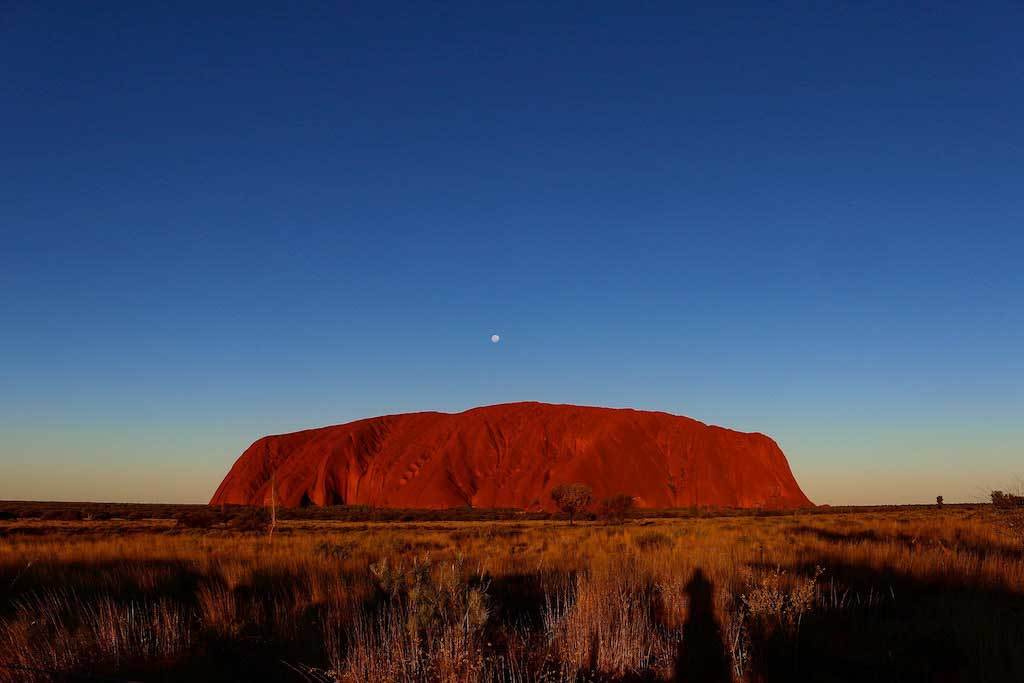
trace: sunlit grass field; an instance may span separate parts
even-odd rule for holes
[[[1024,545],[1007,516],[988,506],[932,508],[629,520],[621,524],[530,519],[494,521],[356,522],[293,519],[279,522],[273,534],[224,528],[190,529],[169,519],[0,520],[0,680],[249,681],[449,681],[1024,681]]]

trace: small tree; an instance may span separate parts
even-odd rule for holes
[[[937,508],[942,508],[943,504],[944,501],[943,496],[940,495],[936,497],[936,502]]]
[[[583,483],[572,483],[556,486],[551,492],[551,497],[558,508],[569,516],[570,525],[574,524],[574,516],[589,506],[593,499],[592,490]]]
[[[628,517],[634,506],[634,501],[633,497],[623,493],[620,493],[605,499],[601,503],[599,507],[599,513],[601,517],[610,522],[622,522]]]

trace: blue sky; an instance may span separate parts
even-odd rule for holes
[[[258,436],[379,414],[529,400],[660,409],[777,438],[807,494],[821,504],[971,500],[1024,474],[1024,205],[1024,8],[1014,3],[891,8],[889,4],[721,6],[593,3],[553,8],[546,3],[439,5],[373,2],[307,5],[110,3],[101,8],[12,3],[0,18],[0,466],[0,499],[205,501],[240,451]]]

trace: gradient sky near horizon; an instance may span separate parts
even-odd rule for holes
[[[189,3],[45,3],[13,1],[0,15],[0,499],[205,502],[239,453],[258,436],[381,414],[531,400],[663,410],[777,438],[805,492],[818,504],[973,501],[1024,476],[1024,6],[1019,3],[768,3],[757,5],[658,3]]]

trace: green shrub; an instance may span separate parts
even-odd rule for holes
[[[348,543],[334,543],[327,541],[323,541],[318,544],[315,549],[315,553],[319,558],[334,560],[343,560],[350,556],[355,548],[355,544],[350,542]]]
[[[269,512],[264,508],[248,508],[234,512],[227,521],[227,526],[232,529],[238,531],[263,533],[269,530],[271,519]]]
[[[634,540],[635,545],[640,549],[646,551],[659,549],[667,547],[673,544],[672,538],[663,532],[657,531],[649,531],[638,535]]]
[[[191,529],[210,529],[219,521],[217,516],[212,511],[204,510],[197,510],[179,513],[176,518],[176,526]]]
[[[605,499],[599,504],[599,516],[607,521],[611,522],[620,523],[630,516],[634,507],[634,498],[624,493],[620,493]]]
[[[83,517],[82,511],[75,509],[52,509],[42,512],[41,519],[47,521],[81,521]]]

